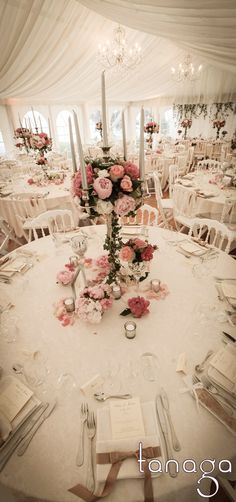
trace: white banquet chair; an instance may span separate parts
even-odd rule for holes
[[[43,237],[47,236],[45,231],[48,231],[51,236],[56,232],[67,232],[75,229],[76,228],[73,217],[73,214],[71,210],[66,210],[56,209],[54,210],[50,210],[40,214],[35,218],[31,220],[27,220],[22,228],[29,230],[29,241],[31,241],[33,236],[35,239],[39,239],[38,230]]]
[[[153,175],[155,191],[157,206],[159,210],[162,221],[159,224],[160,227],[169,228],[169,223],[173,218],[173,200],[170,198],[163,199],[162,196],[162,192],[161,185],[158,174],[157,172],[154,172]]]
[[[121,224],[124,225],[148,225],[153,226],[158,225],[158,210],[150,205],[144,204],[137,211],[135,216],[133,217],[123,217],[121,220]]]
[[[18,246],[21,246],[22,244],[17,238],[15,235],[14,231],[6,221],[1,217],[0,218],[0,232],[3,236],[3,240],[1,244],[0,245],[0,255],[4,255],[8,253],[8,251],[7,247],[10,240],[14,241]]]
[[[179,172],[178,165],[174,164],[169,166],[169,197],[172,198],[173,194],[173,187],[177,178],[178,178],[179,174]]]
[[[173,191],[173,215],[176,227],[178,231],[182,231],[186,229],[190,229],[193,224],[196,212],[196,208],[197,196],[196,192],[192,190],[185,190],[183,186],[175,184]]]
[[[227,253],[231,252],[233,241],[236,246],[236,232],[228,229],[226,225],[216,220],[207,219],[201,218],[195,218],[189,230],[189,234],[202,240]]]
[[[197,163],[197,169],[207,169],[207,167],[210,171],[212,169],[216,169],[218,170],[220,168],[221,164],[220,162],[214,159],[204,159],[206,160],[202,160]]]

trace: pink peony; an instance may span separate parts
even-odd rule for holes
[[[109,173],[112,180],[112,181],[116,181],[124,176],[124,167],[120,165],[114,165],[112,166],[111,167]]]
[[[127,174],[133,179],[138,179],[139,177],[139,169],[137,165],[132,163],[133,162],[128,161],[124,163],[124,166],[125,174]]]
[[[142,260],[145,261],[149,261],[153,259],[153,254],[154,250],[153,246],[149,244],[142,252],[141,255]]]
[[[149,313],[148,307],[150,304],[150,302],[143,297],[137,296],[139,297],[134,297],[129,299],[128,301],[128,305],[134,317],[140,318],[142,316],[148,313]]]
[[[131,247],[127,246],[123,246],[125,247],[122,247],[119,253],[119,256],[122,261],[132,261],[134,257],[134,251]]]
[[[104,292],[103,288],[99,285],[98,285],[88,288],[88,293],[90,297],[96,299],[96,300],[100,300],[100,299],[104,298]]]
[[[66,270],[64,271],[60,271],[57,275],[57,281],[62,284],[65,285],[71,284],[72,281],[74,277],[74,273],[72,271]]]
[[[129,176],[125,175],[122,179],[120,185],[121,189],[127,192],[131,192],[133,191],[133,187],[132,182]]]
[[[100,199],[105,199],[107,198],[111,195],[112,191],[112,183],[110,179],[106,178],[96,178],[93,184],[93,186],[97,194]]]
[[[123,196],[116,200],[114,208],[116,214],[120,216],[124,216],[129,214],[130,212],[134,211],[135,207],[135,201],[132,197],[125,195],[123,195]]]

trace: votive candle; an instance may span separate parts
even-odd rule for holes
[[[75,304],[74,299],[73,297],[69,297],[64,300],[64,304],[67,312],[73,312],[75,309]]]
[[[124,325],[125,331],[125,335],[128,339],[132,339],[135,338],[136,334],[136,323],[133,321],[127,321]]]

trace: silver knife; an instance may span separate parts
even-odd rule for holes
[[[161,430],[163,435],[166,451],[166,460],[172,460],[173,458],[172,451],[169,439],[167,424],[166,419],[164,413],[161,397],[162,396],[158,395],[156,397],[156,407],[157,415]],[[170,476],[172,477],[176,477],[177,473],[174,464],[170,463],[168,466],[169,471],[168,471]]]
[[[1,452],[0,457],[0,472],[1,472],[7,462],[19,444],[35,425],[45,411],[48,406],[48,403],[44,403],[38,410],[28,424],[24,427],[22,431],[19,431],[19,435],[16,435],[16,437],[12,439],[12,440],[8,446]]]
[[[17,456],[22,456],[25,452],[32,439],[39,428],[45,420],[49,417],[56,405],[56,400],[55,400],[50,404],[49,404],[47,408],[44,412],[40,418],[35,424],[30,433],[20,445],[17,451]]]
[[[176,451],[180,451],[181,450],[181,446],[176,434],[172,420],[170,413],[169,400],[167,395],[164,389],[162,387],[161,389],[161,397],[162,403],[166,413],[170,429],[172,445],[174,450]]]

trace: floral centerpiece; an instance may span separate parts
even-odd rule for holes
[[[17,128],[14,132],[14,138],[16,141],[16,142],[15,146],[20,149],[20,150],[25,149],[26,153],[29,153],[31,149],[31,145],[30,140],[32,134],[30,130],[26,128],[20,127],[21,128]]]
[[[216,139],[219,139],[219,135],[220,131],[225,125],[225,121],[224,119],[222,120],[218,119],[214,119],[213,122],[213,128],[216,128],[217,132],[216,137]]]
[[[123,245],[119,253],[120,260],[127,265],[125,272],[127,271],[130,278],[136,276],[140,282],[148,276],[148,267],[149,263],[153,258],[153,254],[157,247],[156,245],[152,245],[148,243],[148,241],[137,238],[131,239]]]
[[[80,294],[79,298],[75,302],[75,310],[78,317],[83,320],[92,323],[98,323],[100,322],[105,311],[111,308],[113,303],[112,291],[110,286],[107,284],[97,284],[97,285],[86,287]]]
[[[102,139],[103,135],[102,130],[103,132],[103,128],[102,123],[100,120],[99,122],[97,122],[95,127],[97,131],[99,131],[101,139]]]
[[[180,125],[184,130],[185,131],[184,134],[184,139],[186,139],[187,135],[187,129],[190,129],[192,125],[192,120],[187,118],[185,118],[181,121]]]
[[[80,170],[75,174],[72,183],[72,192],[73,196],[79,198],[80,206],[85,208],[89,206],[90,218],[98,217],[102,215],[106,219],[107,225],[107,234],[104,246],[104,249],[108,251],[108,259],[111,266],[108,278],[109,283],[116,281],[116,275],[120,268],[119,251],[122,245],[122,242],[119,236],[119,217],[135,215],[135,210],[142,205],[142,196],[141,181],[139,178],[139,168],[131,162],[122,162],[118,160],[109,159],[106,163],[101,159],[91,159],[86,166],[86,171],[88,186],[88,191],[82,190],[82,178]]]
[[[150,148],[152,148],[152,141],[153,143],[152,135],[155,133],[159,133],[159,126],[156,122],[152,121],[151,121],[147,123],[146,124],[144,127],[144,132],[148,134],[149,136],[146,140]]]
[[[31,133],[30,141],[31,149],[38,153],[37,154],[36,163],[39,165],[44,166],[47,164],[47,160],[45,156],[46,153],[52,149],[52,140],[46,133],[42,132],[40,133]]]

